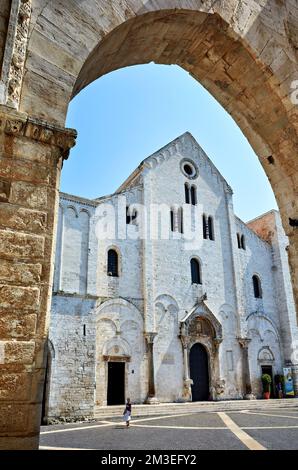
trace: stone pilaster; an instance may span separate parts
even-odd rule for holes
[[[47,338],[53,268],[53,259],[60,176],[63,160],[68,157],[69,149],[75,144],[76,132],[51,126],[44,122],[33,119],[8,107],[0,106],[0,449],[36,449],[38,444],[45,362],[44,350]]]
[[[182,333],[179,337],[181,341],[183,350],[183,358],[184,376],[183,391],[183,395],[182,397],[184,401],[189,402],[187,401],[192,401],[192,397],[191,386],[193,384],[193,380],[189,378],[189,353],[188,349],[189,343],[189,337],[183,334]]]
[[[157,404],[158,402],[157,398],[156,397],[155,385],[154,366],[154,355],[153,350],[154,344],[154,340],[157,334],[158,333],[150,332],[145,332],[144,335],[147,343],[148,363],[148,396],[146,402],[148,404]]]
[[[298,397],[298,364],[296,364],[292,366],[292,371],[293,383],[294,387],[295,397]]]
[[[238,338],[238,341],[242,349],[242,356],[243,360],[242,365],[243,374],[244,390],[245,393],[244,398],[247,399],[255,399],[255,397],[252,392],[249,361],[248,353],[248,349],[249,343],[251,340],[248,338]]]

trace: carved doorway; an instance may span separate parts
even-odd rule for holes
[[[274,379],[272,365],[262,365],[261,368],[262,372],[262,376],[263,374],[267,374],[271,377],[270,394],[270,398],[275,398],[275,392]]]
[[[193,383],[191,387],[192,389],[192,401],[204,401],[208,400],[210,395],[209,384],[209,365],[208,354],[204,346],[199,343],[195,343],[192,347],[190,351],[190,378],[192,379]]]
[[[120,405],[125,404],[125,362],[108,362],[108,380],[107,401],[107,405]]]

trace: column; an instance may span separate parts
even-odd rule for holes
[[[148,404],[158,404],[158,401],[155,395],[156,394],[155,389],[154,365],[154,357],[153,350],[154,340],[157,334],[158,333],[149,332],[151,333],[145,333],[145,338],[147,343],[148,363],[148,396],[146,400],[147,405]]]
[[[42,397],[46,358],[45,349],[47,340],[53,273],[55,238],[59,192],[59,182],[63,159],[68,157],[69,150],[75,143],[76,132],[52,126],[44,122],[33,119],[24,114],[4,106],[0,106],[0,449],[38,449]]]
[[[244,398],[247,399],[255,399],[255,397],[252,392],[251,380],[250,375],[249,359],[248,352],[248,347],[250,341],[252,341],[248,338],[238,338],[238,341],[242,349],[242,356],[243,360],[242,365],[243,373],[244,389],[245,393]]]
[[[179,337],[181,341],[183,350],[183,354],[184,376],[184,384],[182,397],[185,402],[192,401],[192,397],[191,386],[193,384],[193,380],[189,378],[189,356],[188,349],[189,339],[187,335],[181,334]]]
[[[295,397],[298,397],[298,365],[296,364],[294,365],[292,365],[292,373],[293,383],[294,387]]]

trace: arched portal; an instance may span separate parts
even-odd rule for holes
[[[210,395],[209,384],[209,363],[208,354],[206,349],[203,345],[199,343],[195,343],[192,347],[190,351],[190,356],[189,360],[190,368],[190,377],[193,382],[192,387],[192,401],[203,401],[208,400]]]

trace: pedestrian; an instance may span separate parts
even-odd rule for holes
[[[127,398],[126,405],[123,414],[123,418],[126,423],[126,427],[128,428],[129,427],[129,423],[131,419],[131,414],[132,406],[130,400],[130,398]]]

